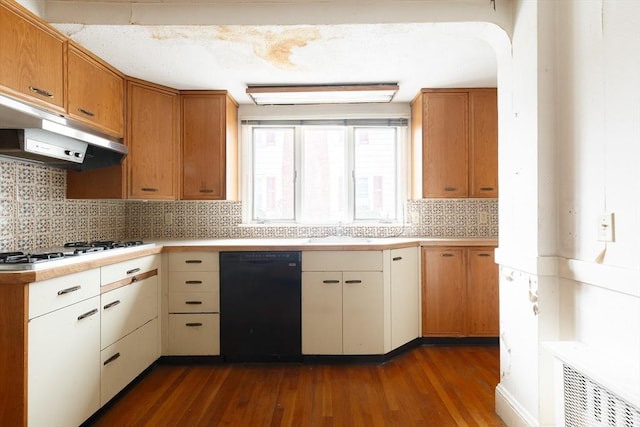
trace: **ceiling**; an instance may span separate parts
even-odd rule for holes
[[[396,82],[401,86],[393,102],[409,102],[421,88],[482,87],[496,87],[497,69],[495,53],[489,44],[478,36],[487,24],[481,23],[415,23],[280,25],[177,25],[101,24],[94,14],[90,20],[74,15],[66,19],[57,11],[54,26],[67,35],[128,75],[179,89],[227,89],[240,104],[252,103],[245,90],[248,84],[315,84]]]

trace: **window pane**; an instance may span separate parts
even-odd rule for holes
[[[354,133],[355,153],[355,219],[372,219],[383,220],[396,218],[396,152],[396,128],[356,128]]]
[[[346,164],[346,144],[344,128],[322,128],[317,126],[302,129],[302,172],[301,209],[302,221],[309,223],[324,223],[344,221],[347,219]]]
[[[294,128],[253,128],[253,219],[267,219],[290,220],[294,219],[294,176],[295,172],[294,159]]]

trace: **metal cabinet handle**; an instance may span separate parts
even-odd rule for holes
[[[143,187],[142,186],[141,191],[146,192],[158,192],[159,190],[157,188]]]
[[[489,257],[492,256],[488,253],[478,253],[477,256],[482,257]]]
[[[345,283],[348,284],[357,284],[362,283],[362,280],[346,280]]]
[[[29,90],[41,96],[43,96],[49,98],[53,98],[53,94],[43,89],[32,86],[29,86]]]
[[[126,275],[128,275],[136,273],[140,271],[142,269],[138,268],[136,268],[126,271]]]
[[[110,363],[116,360],[120,357],[120,353],[119,352],[117,353],[105,360],[105,362],[103,362],[104,367],[105,366]]]
[[[81,289],[81,286],[79,285],[77,286],[75,286],[61,290],[57,292],[57,295],[62,295],[74,292]]]
[[[104,308],[105,310],[111,308],[120,304],[121,302],[120,300],[116,300],[103,306],[103,310]]]
[[[494,189],[494,187],[481,187],[480,190],[483,191],[493,191]]]
[[[458,189],[455,187],[445,187],[444,190],[448,192],[456,191]]]
[[[402,257],[393,257],[392,259],[393,261],[397,261],[402,260]]]
[[[200,189],[199,192],[202,193],[212,193],[215,191],[211,189]]]
[[[186,323],[185,326],[190,327],[196,327],[204,325],[200,322],[189,322],[191,323]]]
[[[185,304],[190,305],[201,305],[202,303],[202,301],[185,301]]]
[[[88,110],[81,108],[76,109],[81,113],[90,117],[94,117],[95,115],[96,114]]]
[[[77,317],[78,322],[79,321],[94,315],[98,313],[98,309],[94,309],[81,315]]]
[[[204,283],[200,280],[189,280],[185,281],[185,284],[200,284]]]
[[[323,283],[328,284],[335,284],[340,283],[340,280],[323,280]]]
[[[202,260],[190,259],[189,260],[185,260],[185,263],[190,264],[199,264],[203,262]]]
[[[451,253],[444,253],[440,255],[443,257],[452,257],[455,255]]]

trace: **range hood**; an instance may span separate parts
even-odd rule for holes
[[[29,105],[0,94],[0,155],[15,158],[42,163],[54,167],[79,171],[87,170],[116,165],[120,163],[129,150],[117,139],[102,135],[81,125],[69,121],[65,118]]]

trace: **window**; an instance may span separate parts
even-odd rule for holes
[[[401,203],[399,153],[406,120],[402,120],[398,123],[352,123],[340,124],[311,122],[299,123],[283,126],[264,122],[253,124],[245,122],[246,130],[245,135],[250,135],[252,173],[251,184],[252,221],[275,221],[319,224],[359,221],[398,221]]]

